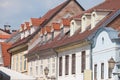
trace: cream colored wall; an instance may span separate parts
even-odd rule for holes
[[[81,32],[84,32],[91,23],[91,15],[83,15],[81,19],[82,19],[81,23],[82,21],[81,25],[82,24]]]
[[[103,19],[105,16],[109,14],[109,11],[96,11],[92,12],[91,17],[91,29],[93,29],[99,21]],[[93,15],[93,13],[95,16],[95,19]]]
[[[70,36],[72,36],[75,32],[76,31],[81,27],[81,21],[72,20],[70,24]],[[72,24],[73,22],[74,24],[75,25]]]
[[[26,63],[26,70],[24,70],[24,60],[27,59],[23,56],[25,55],[27,51],[25,51],[15,54],[12,55],[12,59],[11,63],[12,61],[11,65],[11,69],[19,72],[27,74],[27,60]],[[21,61],[20,59],[22,55],[22,59]],[[17,59],[18,57],[18,61]],[[22,60],[22,64],[21,63]],[[21,67],[22,67],[22,68],[21,69]]]
[[[42,59],[43,58],[39,59],[33,60],[29,62],[28,63],[28,75],[33,76],[40,79],[46,79],[46,77],[44,73],[45,66],[46,67],[50,68],[49,69],[49,73],[48,76],[51,77],[52,76],[56,76],[56,57],[54,56],[51,57]],[[36,72],[36,66],[38,66],[38,75]],[[51,71],[53,70],[53,64],[55,68],[54,67],[55,72]],[[42,71],[41,69],[41,64],[43,67]],[[32,68],[32,75],[30,69],[30,68]],[[54,62],[53,60],[54,58]],[[37,63],[39,64],[36,64]],[[42,73],[41,74],[41,72],[42,72]]]

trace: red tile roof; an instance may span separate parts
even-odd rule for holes
[[[47,19],[43,18],[31,18],[31,20],[32,26],[37,27],[38,27]]]
[[[42,18],[47,20],[45,20],[44,24],[41,25],[42,27],[45,26],[59,12],[72,0],[67,0],[61,4],[56,7],[50,10]],[[27,42],[41,30],[41,28],[38,29],[35,33],[31,35],[31,37],[28,38],[25,38],[26,40],[25,39],[23,43],[21,41],[19,42],[19,41],[17,41],[17,45],[15,44],[15,46],[13,44],[12,47],[10,49],[14,48],[14,47],[21,45]],[[82,10],[84,10],[84,8],[82,6],[79,5],[79,3],[76,0],[74,0],[76,4],[82,8]],[[27,41],[25,42],[25,41]]]
[[[0,33],[0,39],[8,39],[12,36],[10,35],[1,35]]]
[[[45,27],[41,29],[42,34],[46,33],[45,32]]]
[[[52,23],[52,26],[54,30],[60,30],[60,23]]]
[[[47,26],[45,27],[47,32],[47,33],[51,33],[51,26]]]
[[[70,26],[70,21],[72,20],[68,19],[62,18],[62,24],[65,26]]]
[[[41,50],[45,49],[54,48],[66,45],[72,43],[84,40],[88,38],[88,36],[89,36],[93,33],[97,31],[104,22],[113,15],[116,11],[114,11],[109,14],[96,25],[96,27],[91,30],[86,30],[85,32],[81,33],[79,31],[75,34],[73,36],[69,37],[69,34],[66,34],[63,38],[59,39],[53,39],[55,40],[50,43],[46,43],[45,45],[38,46],[32,49],[29,53],[39,52]],[[115,3],[116,3],[120,2],[117,0],[110,0],[111,2],[110,3],[106,3],[107,1],[103,3],[103,4],[98,5],[98,6],[100,9],[99,5],[100,6],[104,4],[105,7],[105,4],[110,4],[111,4],[113,2]],[[107,9],[108,8],[109,9],[108,5],[107,5],[108,6],[103,9]],[[91,10],[95,9],[93,8],[91,9],[89,10]],[[98,8],[96,7],[95,7],[96,9]],[[116,2],[113,1],[118,1]],[[116,6],[115,4],[113,5]],[[81,16],[83,13],[80,15]],[[112,5],[109,5],[110,6]]]
[[[61,11],[59,10],[63,8],[63,5],[64,7],[66,3],[67,4],[69,0],[66,0],[66,1],[54,8],[48,11],[43,17],[43,18],[48,19],[52,17],[53,15],[54,17],[53,13],[54,15],[57,11]]]
[[[120,9],[119,0],[107,0],[102,3],[86,11],[86,12],[90,12],[96,9],[101,10],[116,10]]]
[[[8,54],[7,49],[11,47],[11,44],[9,43],[0,43],[1,44],[2,52],[3,62],[5,67],[10,67],[10,63],[11,57],[9,53]]]
[[[48,19],[54,16],[54,14],[55,14],[62,9],[63,9],[63,7],[67,5],[70,1],[73,1],[71,0],[66,0],[66,1],[54,8],[47,12],[43,17],[44,18]],[[74,0],[82,9],[83,10],[85,9],[81,6],[79,4],[76,0]]]

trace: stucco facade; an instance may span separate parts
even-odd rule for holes
[[[97,31],[99,32],[95,34],[98,34],[96,35],[95,46],[93,49],[93,55],[92,53],[93,59],[93,80],[97,80],[96,79],[100,80],[100,79],[104,80],[108,79],[106,80],[118,80],[118,76],[113,74],[113,73],[118,71],[119,70],[117,66],[114,67],[112,71],[113,72],[110,72],[109,67],[110,67],[109,64],[110,59],[112,59],[112,57],[115,61],[115,63],[117,59],[119,59],[118,53],[119,55],[119,50],[120,46],[116,45],[116,43],[119,44],[119,42],[114,39],[118,38],[116,36],[118,35],[117,30],[115,33],[115,30],[111,29],[107,28],[109,29],[104,29]]]
[[[87,70],[91,70],[91,59],[90,61],[91,57],[90,59],[91,55],[90,57],[91,52],[90,50],[91,46],[90,45],[88,41],[88,43],[84,42],[83,43],[77,44],[73,46],[64,47],[58,50],[58,65],[57,63],[58,67],[58,80],[77,80],[81,79],[79,80],[84,80],[84,71]],[[75,60],[74,60],[75,62],[73,63],[73,55],[75,55]],[[90,72],[90,74],[86,73],[88,75],[92,74]],[[73,69],[75,69],[74,72],[73,74]],[[88,77],[88,78],[92,78],[90,77],[92,76]],[[67,63],[68,61],[68,65]],[[73,66],[74,64],[74,68]]]

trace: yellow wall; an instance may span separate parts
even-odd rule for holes
[[[24,55],[28,52],[25,50],[18,52],[17,50],[17,53],[13,53],[12,56],[11,69],[12,69],[19,72],[27,74],[27,60]],[[24,65],[26,59],[26,69],[24,69]]]

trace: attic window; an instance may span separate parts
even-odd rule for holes
[[[47,41],[47,33],[45,36],[45,44]]]
[[[71,22],[70,31],[70,35],[71,37],[74,33],[75,29],[74,30],[75,26],[74,28],[74,22]]]
[[[95,14],[93,14],[93,17],[95,17]]]
[[[64,30],[62,26],[61,31],[61,38],[64,34]]]
[[[43,42],[43,36],[41,36],[41,45]]]
[[[54,38],[54,30],[52,33],[52,41]]]
[[[74,25],[74,22],[72,22],[72,25]]]
[[[85,21],[85,17],[83,17],[84,22]]]
[[[102,44],[104,44],[104,37],[102,37]]]

